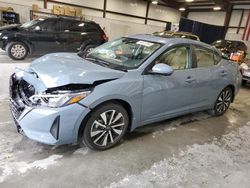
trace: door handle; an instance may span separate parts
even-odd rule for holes
[[[221,77],[222,76],[226,76],[228,73],[224,70],[220,72]]]
[[[185,81],[188,83],[191,83],[196,80],[194,79],[190,76],[189,75]]]

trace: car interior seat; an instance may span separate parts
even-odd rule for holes
[[[197,66],[200,67],[208,67],[213,65],[214,64],[213,57],[211,57],[211,55],[207,53],[203,53],[197,56]]]

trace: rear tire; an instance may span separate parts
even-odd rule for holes
[[[224,114],[226,112],[230,105],[232,101],[233,97],[233,92],[231,88],[229,87],[227,87],[223,89],[217,98],[214,106],[213,110],[210,111],[210,114],[215,116],[219,116]]]
[[[128,112],[119,104],[115,103],[108,103],[96,108],[91,114],[84,126],[83,131],[80,138],[80,144],[84,144],[86,146],[91,149],[98,150],[105,150],[110,148],[118,144],[121,140],[125,134],[127,130],[129,122]]]
[[[14,60],[21,60],[25,59],[28,54],[28,48],[24,43],[20,42],[12,42],[8,43],[6,47],[6,51],[9,57]]]

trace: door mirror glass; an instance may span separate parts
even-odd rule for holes
[[[35,26],[34,31],[41,31],[41,30],[40,26]]]
[[[152,69],[151,73],[156,74],[167,75],[171,75],[173,72],[174,71],[172,67],[171,67],[166,64],[161,63],[154,65]]]

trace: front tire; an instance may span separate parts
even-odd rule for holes
[[[233,96],[233,92],[231,88],[229,87],[227,87],[223,89],[217,98],[215,103],[214,108],[212,111],[212,115],[217,116],[223,115],[226,112],[230,105],[232,101]]]
[[[28,54],[28,49],[26,45],[24,43],[20,42],[11,42],[7,44],[6,49],[8,55],[11,59],[16,60],[21,60],[25,59]]]
[[[99,107],[95,110],[92,113],[87,121],[87,122],[83,130],[82,136],[80,139],[81,145],[82,143],[86,146],[91,149],[98,150],[105,150],[110,148],[114,146],[120,142],[127,130],[129,122],[129,119],[127,111],[120,105],[116,103],[109,103]]]

